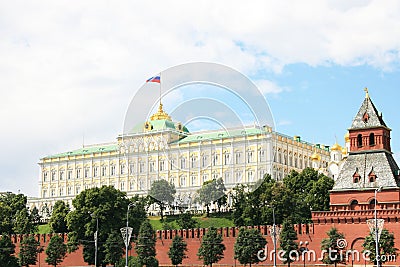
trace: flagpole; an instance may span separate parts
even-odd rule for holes
[[[160,73],[160,81],[159,85],[160,83],[159,87],[159,91],[160,103],[160,107],[161,105],[161,71]]]

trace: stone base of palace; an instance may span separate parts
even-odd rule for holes
[[[365,259],[362,246],[364,239],[370,232],[365,220],[373,218],[373,211],[369,210],[351,212],[347,211],[344,213],[340,211],[318,212],[313,212],[313,223],[295,225],[295,229],[298,235],[298,242],[308,249],[304,256],[300,254],[297,260],[290,265],[304,265],[309,266],[322,264],[321,259],[321,243],[324,238],[328,238],[326,233],[334,226],[345,235],[345,239],[341,244],[344,250],[348,252],[345,257],[347,265],[356,266],[361,266],[372,265],[372,263]],[[172,266],[167,253],[172,242],[172,238],[176,235],[181,235],[188,244],[187,258],[183,260],[183,265],[190,266],[202,266],[202,263],[196,255],[201,242],[202,237],[208,229],[200,228],[199,229],[177,230],[167,230],[157,231],[157,243],[156,245],[157,257],[161,266]],[[223,236],[224,243],[226,247],[223,259],[214,266],[240,266],[240,263],[234,259],[234,255],[233,248],[239,229],[234,227],[222,228],[218,230]],[[395,234],[395,245],[400,253],[400,210],[390,210],[390,215],[384,210],[379,210],[379,218],[385,219],[385,223],[384,227]],[[271,226],[254,226],[264,235],[268,242],[266,250],[267,252],[266,259],[257,265],[267,265],[271,266],[273,263],[273,242],[271,238]],[[60,266],[89,266],[83,261],[82,252],[82,247],[76,251],[68,255]],[[389,259],[383,266],[400,266],[400,256],[386,255]],[[42,247],[46,248],[50,239],[51,235],[48,234],[44,235],[36,235]],[[19,253],[19,244],[24,236],[18,235],[14,235],[11,240],[16,244],[16,252]],[[38,257],[38,262],[36,266],[48,267],[44,260],[46,256],[43,251]],[[284,265],[280,259],[279,253],[277,256],[277,265]],[[66,242],[68,236],[60,234]],[[129,254],[134,256],[134,251],[130,251]],[[265,257],[263,252],[260,256]],[[298,255],[293,254],[295,258]]]

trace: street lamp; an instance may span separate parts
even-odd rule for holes
[[[132,227],[130,230],[129,227],[129,220],[128,222],[129,211],[130,207],[131,207],[135,205],[134,203],[129,203],[128,208],[127,206],[126,223],[125,241],[126,249],[126,265],[124,266],[128,267],[128,249],[129,245],[130,237],[132,231]]]
[[[376,257],[377,267],[381,266],[380,265],[379,245],[378,228],[377,211],[377,193],[381,191],[382,190],[382,186],[380,187],[375,189],[375,203],[374,208],[375,226],[375,241]]]
[[[96,218],[96,231],[94,235],[95,247],[95,266],[97,267],[97,260],[98,244],[98,216],[96,216],[93,212],[91,215],[92,218]]]

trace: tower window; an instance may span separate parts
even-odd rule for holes
[[[355,210],[357,205],[358,205],[358,201],[356,200],[352,200],[350,204],[350,210]]]
[[[368,178],[369,176],[369,182],[375,182],[376,180],[376,175],[373,170],[369,173]]]
[[[360,176],[356,171],[353,175],[353,183],[358,183],[360,180]]]
[[[359,134],[357,136],[357,145],[358,147],[362,147],[362,136],[363,135]]]
[[[363,116],[363,119],[364,123],[367,123],[369,119],[369,116],[367,112],[365,112]]]
[[[374,133],[370,133],[369,138],[369,144],[370,146],[374,146],[375,144],[375,138]]]

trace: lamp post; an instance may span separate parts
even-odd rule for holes
[[[274,252],[273,267],[276,267],[276,251],[277,253],[276,249],[277,246],[276,241],[277,243],[276,235],[276,230],[275,217],[275,213],[274,208],[272,205],[273,217],[273,236],[274,248]]]
[[[126,265],[124,266],[128,267],[128,250],[130,238],[130,235],[128,234],[129,224],[128,218],[129,216],[129,211],[130,207],[134,206],[134,203],[129,203],[128,208],[127,206],[126,223],[126,235],[125,239],[126,238],[125,242],[126,248]]]
[[[93,213],[91,215],[92,218],[96,218],[96,231],[94,235],[95,247],[95,266],[97,267],[97,260],[98,244],[98,216],[94,216],[96,215]]]
[[[377,210],[377,193],[381,191],[382,189],[382,187],[380,187],[375,189],[375,201],[374,210],[375,228],[375,243],[376,257],[377,267],[381,266],[380,265],[379,245],[378,230]]]

